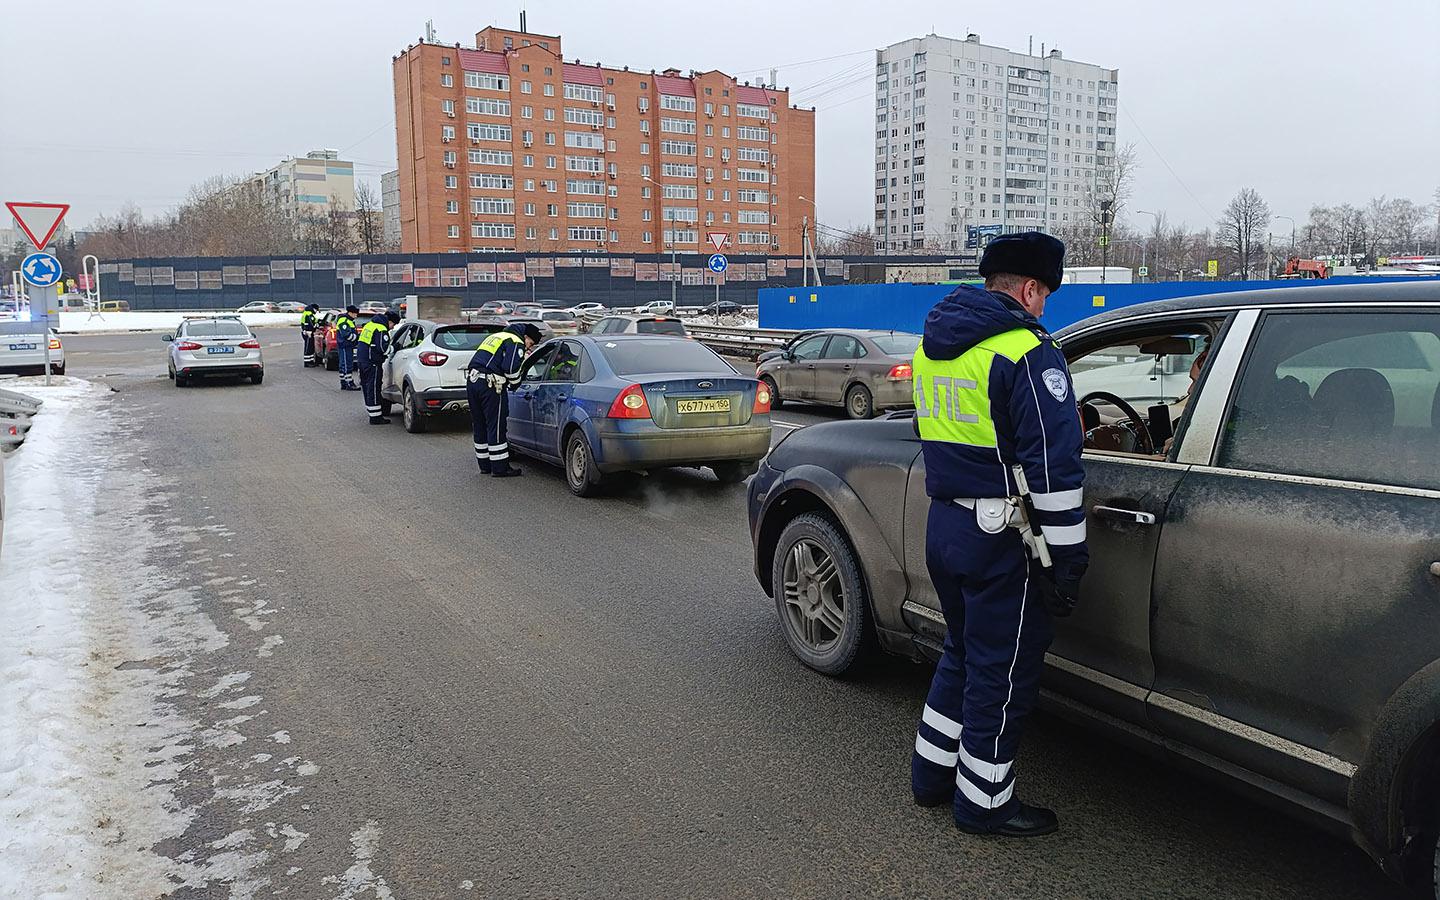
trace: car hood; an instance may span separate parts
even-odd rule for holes
[[[923,333],[923,348],[927,357],[939,360],[954,359],[987,338],[1021,327],[1039,329],[1039,323],[1017,301],[1005,294],[970,285],[961,285],[941,300],[926,316]]]

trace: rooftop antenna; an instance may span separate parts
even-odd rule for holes
[[[772,90],[776,88],[777,82],[777,68],[771,68],[770,73],[769,86]]]
[[[1033,35],[1029,35],[1028,38],[1027,55],[1033,56]]]
[[[435,43],[436,39],[436,33],[433,21],[433,19],[427,19],[425,25],[425,43]]]
[[[526,11],[521,8],[519,19],[520,26],[519,29],[521,33],[527,33],[526,16]]]

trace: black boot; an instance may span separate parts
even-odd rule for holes
[[[500,468],[496,468],[491,472],[492,477],[498,478],[517,477],[523,475],[523,472],[517,468],[507,466]]]
[[[480,473],[488,475],[492,473],[491,463],[487,459],[477,459],[477,463]]]
[[[386,425],[391,423],[391,420],[383,416],[371,416],[368,422],[373,425]]]
[[[984,834],[1008,837],[1033,837],[1045,835],[1055,832],[1058,828],[1058,818],[1052,810],[1020,803],[1015,812],[1008,820],[988,828],[977,828],[968,824],[956,823],[958,829],[969,834]]]

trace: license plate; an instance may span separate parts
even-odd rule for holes
[[[719,398],[715,399],[682,399],[676,401],[677,412],[681,414],[704,413],[728,413],[731,409],[731,403],[730,398]]]
[[[234,347],[224,346],[212,346],[207,348],[207,354],[232,354],[234,351]]]
[[[38,349],[38,345],[33,343],[28,343],[24,344],[9,344],[9,350],[13,351],[34,350]]]

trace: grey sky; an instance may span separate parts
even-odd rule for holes
[[[527,5],[531,30],[562,34],[567,58],[640,68],[720,69],[744,77],[763,77],[773,65],[798,104],[818,106],[817,189],[821,220],[831,226],[864,225],[872,216],[874,48],[930,31],[1023,50],[1030,37],[1073,58],[1120,69],[1119,143],[1136,143],[1141,163],[1131,208],[1167,211],[1172,221],[1208,227],[1236,189],[1253,185],[1280,214],[1302,221],[1310,205],[1400,195],[1427,203],[1440,181],[1440,1],[1386,0],[1372,4],[1214,0],[1208,3],[1052,2],[965,4],[936,2],[799,4],[728,0],[708,19],[697,4],[677,16],[671,4],[549,1]],[[150,214],[174,205],[192,184],[214,174],[256,171],[316,147],[338,148],[372,182],[395,161],[390,57],[422,34],[424,18],[433,17],[441,40],[469,43],[484,24],[518,25],[518,8],[445,0],[422,4],[383,2],[102,2],[28,3],[6,0],[0,34],[0,198],[72,202],[72,228],[132,200]],[[27,124],[47,102],[55,115],[44,125]]]

